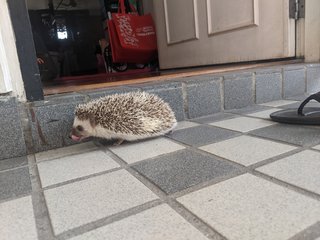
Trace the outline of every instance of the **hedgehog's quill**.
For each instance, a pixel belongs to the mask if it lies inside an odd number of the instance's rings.
[[[130,141],[158,136],[163,135],[171,131],[177,124],[177,123],[174,113],[168,104],[156,95],[143,92],[132,92],[130,93],[110,95],[78,106],[75,110],[75,116],[71,136],[73,140],[78,141],[88,137],[98,137],[108,139],[117,139],[119,145],[125,140]]]

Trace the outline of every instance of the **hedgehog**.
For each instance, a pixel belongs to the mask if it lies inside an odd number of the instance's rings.
[[[106,96],[96,100],[91,101],[87,103],[78,105],[75,110],[75,116],[71,134],[71,138],[75,141],[80,141],[88,137],[95,137],[107,139],[114,139],[118,141],[113,145],[119,145],[124,141],[132,141],[164,135],[171,132],[177,125],[175,115],[168,103],[164,102],[161,98],[156,95],[144,92],[131,92],[127,93],[117,94]]]

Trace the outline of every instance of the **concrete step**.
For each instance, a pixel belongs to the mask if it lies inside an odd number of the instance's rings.
[[[28,103],[18,103],[15,98],[0,97],[0,126],[4,126],[0,138],[0,159],[22,156],[31,153],[44,151],[74,144],[68,137],[73,120],[75,106],[93,99],[110,94],[134,91],[146,91],[158,95],[170,104],[179,121],[196,118],[233,109],[238,109],[257,104],[300,96],[304,97],[308,93],[319,91],[320,87],[320,64],[292,64],[266,68],[259,68],[235,72],[230,72],[173,79],[166,81],[133,85],[107,89],[49,96],[43,101]]]

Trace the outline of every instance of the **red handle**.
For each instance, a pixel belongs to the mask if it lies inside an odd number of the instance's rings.
[[[118,13],[123,13],[123,14],[127,13],[125,12],[126,8],[125,5],[125,0],[119,0],[118,5]],[[130,8],[132,13],[137,13],[137,11],[135,7],[130,3],[129,2]]]
[[[123,13],[124,15],[125,11],[125,4],[124,0],[119,0],[118,5],[118,13]]]

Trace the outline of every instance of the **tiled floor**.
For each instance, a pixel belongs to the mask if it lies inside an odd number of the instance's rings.
[[[267,119],[270,113],[289,105],[294,106],[298,102],[282,100],[182,122],[171,135],[118,146],[104,145],[98,142],[90,142],[25,157],[0,161],[0,239],[28,239],[121,240],[180,240],[184,239],[195,240],[214,239],[247,240],[255,239],[260,240],[315,240],[320,238],[320,128],[277,124]]]

